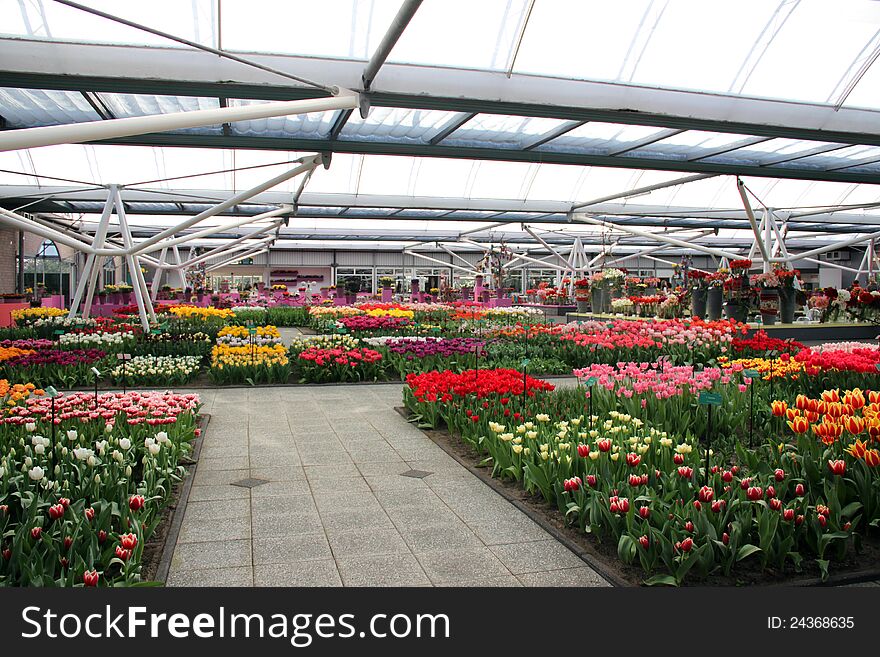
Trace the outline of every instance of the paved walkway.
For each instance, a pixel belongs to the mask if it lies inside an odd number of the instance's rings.
[[[211,418],[169,576],[168,586],[443,586],[604,586],[608,584],[564,546],[466,470],[392,409],[401,404],[401,384],[379,384],[360,386],[322,386],[198,391]],[[267,482],[248,489],[231,484],[249,478]],[[412,470],[430,473],[422,479],[402,474]]]

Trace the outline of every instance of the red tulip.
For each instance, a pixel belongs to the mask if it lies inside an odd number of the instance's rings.
[[[55,520],[63,517],[65,509],[63,505],[57,504],[49,507],[48,512],[50,519]]]
[[[725,505],[723,500],[716,500],[712,502],[711,507],[712,512],[717,513],[721,512]]]
[[[115,556],[123,561],[127,561],[131,555],[131,551],[127,549],[122,548],[120,545],[115,548]]]
[[[730,471],[723,471],[721,477],[723,482],[728,483],[730,483],[733,479],[733,473]]]
[[[69,560],[65,557],[61,557],[60,562],[62,568],[67,568],[69,565]]]
[[[42,527],[35,527],[31,529],[31,535],[34,540],[38,540],[41,538],[42,532],[43,531]]]
[[[708,503],[713,500],[715,494],[714,489],[708,486],[702,486],[699,492],[699,497],[700,501]]]
[[[785,473],[783,469],[776,469],[774,473],[775,481],[779,482],[783,481],[785,477]]]
[[[627,453],[626,458],[626,463],[631,467],[635,467],[639,465],[641,461],[641,456],[635,453]]]
[[[684,458],[682,454],[680,454],[676,453],[673,457],[673,461],[676,465],[680,465],[684,463]]]
[[[628,480],[630,485],[637,488],[641,483],[642,479],[640,475],[630,474]]]
[[[95,510],[91,507],[87,507],[84,511],[85,516],[88,521],[90,521],[94,519],[95,514]]]
[[[597,479],[596,475],[590,474],[591,475],[587,475],[586,480],[589,486],[593,488],[597,487]]]
[[[823,515],[819,515],[818,518],[819,524],[824,528],[827,524],[827,520],[825,516]]]
[[[641,506],[643,507],[639,507],[639,513],[640,517],[644,519],[648,519],[650,515],[651,512],[649,507],[647,506]]]
[[[795,515],[794,510],[789,508],[790,509],[785,509],[783,512],[783,519],[786,521],[790,522],[794,519]]]
[[[67,498],[59,498],[58,503],[62,505],[65,509],[69,507],[71,501]]]
[[[693,504],[693,508],[698,512],[702,510],[702,505],[700,501],[698,500],[694,500],[692,504]]]
[[[643,535],[639,538],[639,542],[643,548],[647,550],[648,549],[650,544],[649,539],[647,535]]]
[[[845,461],[841,460],[829,460],[828,463],[829,468],[832,473],[837,476],[843,476],[846,470],[846,466]]]
[[[795,521],[796,526],[800,526],[803,523],[804,519],[804,515],[797,515]]]
[[[137,511],[141,509],[145,504],[145,498],[140,495],[132,495],[129,500],[129,508],[133,511]]]
[[[766,490],[766,496],[769,498],[775,497],[775,490],[774,486],[770,485],[769,485]]]
[[[692,521],[688,520],[685,524],[685,530],[690,533],[693,533],[694,529],[694,525]]]
[[[590,449],[588,445],[584,444],[579,444],[577,447],[577,452],[580,457],[585,458],[589,456]]]
[[[803,484],[802,483],[798,483],[795,488],[795,494],[800,497],[803,497],[805,493],[805,489]]]
[[[99,580],[99,576],[96,570],[86,571],[83,574],[83,583],[85,587],[96,587]]]
[[[826,518],[830,516],[830,508],[825,505],[817,504],[816,509],[817,513],[826,517]]]
[[[69,536],[66,536],[63,541],[64,548],[65,550],[69,550],[73,543],[73,539]]]
[[[1,513],[5,514],[8,513],[8,505],[4,504],[2,505],[0,505],[0,513]]]
[[[119,539],[122,547],[127,550],[132,550],[138,545],[138,540],[137,536],[131,533],[120,535]]]
[[[572,477],[574,478],[564,480],[563,487],[566,492],[572,492],[576,491],[581,487],[582,483],[581,479],[578,477]]]
[[[722,536],[722,541],[724,545],[728,545],[729,543],[729,534],[725,532]]]
[[[679,476],[685,479],[690,479],[693,475],[693,468],[686,466],[682,466],[677,469]]]
[[[852,524],[851,522],[847,522],[842,526],[843,531],[849,531],[851,528]]]
[[[740,482],[740,488],[744,490],[748,489],[751,484],[751,478],[743,478]]]
[[[626,513],[629,511],[630,505],[628,498],[619,498],[618,504],[621,513]]]
[[[684,552],[688,552],[692,549],[693,545],[693,539],[687,536],[679,545],[680,549]]]
[[[782,502],[777,498],[771,498],[768,503],[770,508],[775,511],[779,511],[782,507]]]
[[[106,531],[102,530],[101,529],[98,533],[98,540],[100,544],[102,544],[106,541],[107,537],[107,535]]]
[[[752,501],[757,501],[762,499],[763,495],[763,489],[760,487],[749,487],[747,490],[747,498]]]
[[[608,452],[612,447],[612,441],[609,439],[599,439],[596,444],[599,450],[603,452]]]

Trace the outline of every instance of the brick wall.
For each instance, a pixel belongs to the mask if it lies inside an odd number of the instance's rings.
[[[10,292],[14,292],[16,288],[16,266],[18,235],[18,231],[4,227],[0,227],[0,293]]]

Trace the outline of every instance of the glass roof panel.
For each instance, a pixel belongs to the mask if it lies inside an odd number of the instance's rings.
[[[414,216],[428,216],[437,217],[448,214],[450,210],[430,209],[403,209],[395,215],[399,217]]]
[[[230,126],[233,134],[245,136],[311,138],[327,138],[340,111],[324,111],[244,121],[231,122]],[[230,99],[228,103],[230,107],[237,107],[260,104],[266,104],[264,100],[238,99]]]
[[[97,97],[116,118],[125,118],[164,114],[178,112],[211,109],[218,109],[220,106],[218,98],[203,98],[188,96],[175,96],[131,94],[98,93]],[[220,125],[176,130],[172,132],[200,134],[220,134],[222,129]]]
[[[648,126],[627,125],[599,122],[588,122],[536,148],[539,151],[544,150],[560,152],[591,153],[595,154],[611,152],[624,148],[628,145],[664,132],[667,129]]]
[[[538,137],[569,122],[565,120],[548,118],[487,114],[478,114],[464,124],[443,140],[443,145],[457,145],[475,147],[521,148]]]
[[[807,140],[799,140],[784,138],[775,138],[770,140],[749,145],[733,151],[719,155],[705,158],[706,162],[723,161],[744,161],[765,164],[787,156],[794,157],[815,148],[835,146],[830,142],[823,142]]]
[[[379,208],[373,207],[369,208],[365,207],[353,207],[346,210],[345,215],[346,217],[351,216],[388,216],[396,213],[398,209],[392,208]]]
[[[0,0],[0,34],[46,39],[172,47],[186,47],[170,40],[93,15],[77,9],[49,1]],[[90,7],[203,44],[217,47],[215,35],[217,19],[216,10],[217,3],[213,0],[151,0],[147,3],[123,2],[116,0],[89,0]],[[223,7],[225,15],[226,7],[225,1]]]
[[[817,166],[828,169],[839,167],[847,167],[859,163],[868,163],[875,162],[880,159],[880,147],[863,145],[856,145],[821,154],[819,154],[800,160],[804,164]]]
[[[66,124],[100,120],[101,116],[94,110],[83,95],[78,92],[9,88],[0,88],[0,114],[6,121],[9,128],[25,128],[46,125]]]
[[[391,53],[389,61],[398,62],[497,70],[507,70],[515,41],[529,4],[527,0],[426,0],[421,6]]]
[[[359,112],[352,113],[339,135],[340,139],[371,141],[375,140],[423,144],[459,114],[455,112],[398,108],[374,107],[366,119],[361,119]]]

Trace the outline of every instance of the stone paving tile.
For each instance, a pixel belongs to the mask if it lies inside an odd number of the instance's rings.
[[[470,578],[506,576],[511,574],[501,561],[486,547],[464,549],[444,550],[417,553],[416,556],[433,583]]]
[[[364,529],[341,531],[327,529],[327,535],[335,558],[396,554],[402,553],[409,554],[410,550],[396,529]]]
[[[199,458],[198,470],[203,471],[216,471],[221,470],[225,471],[249,468],[249,461],[248,456],[238,456],[218,458]]]
[[[482,541],[463,522],[450,522],[452,523],[408,526],[398,526],[398,530],[405,541],[415,553],[437,551],[447,549],[463,549],[483,547]],[[424,523],[434,523],[433,516],[425,519]]]
[[[229,518],[237,518],[248,517],[250,512],[250,503],[248,499],[244,498],[235,498],[210,501],[192,501],[188,502],[185,512],[185,518],[188,520],[209,520],[213,519],[222,520]]]
[[[334,587],[343,586],[335,561],[327,560],[292,563],[260,565],[254,567],[254,585],[269,587],[289,586],[302,587]]]
[[[312,493],[308,482],[304,479],[289,481],[271,481],[251,489],[251,499],[264,498],[273,498],[282,497],[287,498],[291,496],[308,495]],[[256,478],[260,478],[260,473],[252,471],[252,476]]]
[[[354,507],[321,514],[321,520],[327,532],[363,529],[393,529],[394,525],[386,512],[380,508],[360,508]]]
[[[455,579],[448,580],[436,583],[435,586],[440,587],[488,587],[492,588],[503,587],[522,587],[523,585],[516,577],[512,575],[507,576],[493,577],[486,577]]]
[[[525,587],[605,587],[610,585],[588,566],[583,567],[545,572],[528,573],[516,576]]]
[[[166,585],[170,587],[249,587],[254,585],[253,570],[251,566],[245,567],[223,568],[189,570],[185,569],[181,570],[172,570],[169,574],[168,580]]]
[[[239,567],[248,567],[252,565],[251,540],[237,540],[179,544],[175,549],[171,565],[172,570],[207,569],[213,569],[220,565],[224,568]]]
[[[199,465],[193,480],[193,486],[205,486],[228,485],[237,480],[248,478],[251,475],[249,469],[209,471],[201,469],[201,465]]]
[[[429,586],[431,583],[415,556],[411,554],[388,555],[357,557],[341,557],[336,560],[344,586]]]
[[[216,518],[200,519],[185,517],[178,539],[178,543],[204,542],[251,539],[251,519],[247,516],[220,520]]]
[[[568,568],[579,568],[584,566],[584,562],[564,546],[554,539],[549,539],[542,541],[497,545],[491,546],[490,549],[514,575],[536,572],[558,570]]]
[[[190,492],[188,504],[205,501],[210,501],[234,499],[241,499],[246,500],[250,498],[250,494],[248,489],[230,485],[195,486],[194,484]]]
[[[301,534],[280,539],[276,537],[266,538],[254,537],[253,542],[253,563],[257,565],[294,563],[308,561],[332,559],[333,555],[325,533],[323,532]]]

